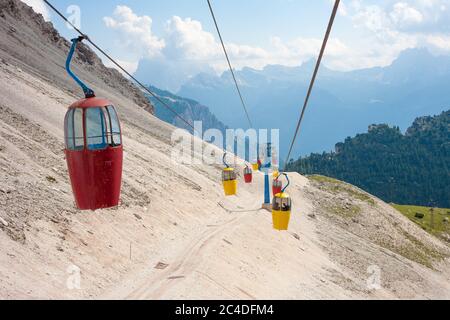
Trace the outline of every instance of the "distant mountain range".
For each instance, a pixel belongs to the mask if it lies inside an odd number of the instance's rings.
[[[388,202],[394,202],[398,204],[409,204],[450,208],[450,110],[434,117],[423,117],[416,119],[411,127],[403,135],[398,127],[390,127],[386,125],[371,125],[367,134],[360,134],[353,138],[347,138],[344,143],[337,143],[335,152],[311,155],[300,159],[288,165],[288,170],[297,171],[303,174],[320,174],[339,179],[358,186]]]
[[[197,74],[198,72],[213,73],[215,72],[208,64],[196,62],[188,63],[184,61],[172,61],[162,58],[154,58],[150,59],[144,59],[140,60],[136,71],[134,75],[136,78],[141,80],[145,83],[149,83],[161,89],[173,92],[177,92],[182,85],[193,75]]]
[[[155,94],[178,114],[189,123],[192,124],[196,121],[202,121],[203,132],[211,128],[218,129],[224,134],[227,127],[212,114],[206,106],[204,106],[198,102],[190,99],[180,97],[171,93],[149,85],[149,89]],[[162,105],[158,100],[151,96],[147,95],[155,110],[155,114],[159,119],[192,132],[192,129],[172,112]]]
[[[450,56],[434,56],[425,49],[410,49],[402,53],[390,66],[373,68],[347,72],[332,71],[322,65],[299,138],[292,157],[333,149],[335,142],[363,131],[372,123],[385,123],[399,126],[404,131],[416,117],[426,114],[436,114],[448,109],[450,102],[450,91],[448,87],[450,80]],[[314,67],[314,61],[310,61],[299,67],[268,66],[261,70],[246,68],[236,73],[249,108],[250,114],[258,128],[281,128],[281,153],[285,155],[292,136]],[[229,72],[226,72],[220,76],[204,73],[197,75],[182,86],[177,94],[201,101],[222,122],[233,128],[246,128],[247,124]]]

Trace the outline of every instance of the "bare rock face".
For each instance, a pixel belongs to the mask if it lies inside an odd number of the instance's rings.
[[[1,2],[0,3],[0,17],[5,17],[5,13],[9,13],[10,14],[14,17],[16,18],[20,18],[20,12],[17,1],[11,0],[5,0]]]

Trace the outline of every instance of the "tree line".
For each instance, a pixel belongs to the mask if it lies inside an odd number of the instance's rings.
[[[416,119],[404,135],[398,127],[391,127],[385,124],[377,125],[371,125],[367,133],[348,138],[342,143],[337,144],[334,152],[319,154],[312,154],[306,157],[302,157],[295,161],[291,160],[287,167],[291,171],[296,171],[302,174],[320,174],[348,182],[361,188],[387,202],[393,202],[399,204],[406,204],[450,208],[450,175],[449,171],[450,157],[450,110],[437,116],[431,117],[423,117]]]

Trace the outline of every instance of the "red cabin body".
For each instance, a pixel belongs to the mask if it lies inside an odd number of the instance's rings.
[[[281,180],[275,179],[273,182],[272,188],[273,196],[274,196],[282,192],[283,185]]]
[[[245,168],[244,169],[244,177],[245,183],[249,184],[252,183],[253,174],[252,170],[248,167],[247,167]]]
[[[96,98],[88,98],[77,101],[70,106],[65,118],[65,139],[66,147],[65,151],[71,183],[77,206],[81,210],[95,210],[118,206],[121,188],[123,157],[123,150],[120,123],[115,109],[108,100]]]

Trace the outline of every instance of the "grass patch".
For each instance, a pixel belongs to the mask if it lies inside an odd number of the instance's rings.
[[[337,204],[336,205],[330,206],[326,208],[329,212],[333,214],[342,216],[346,218],[351,218],[355,217],[359,214],[361,213],[361,209],[358,205],[350,204],[345,206],[341,206]]]
[[[396,246],[392,243],[390,243],[383,241],[379,241],[378,244],[385,248],[402,256],[412,261],[416,262],[429,268],[434,270],[433,261],[441,261],[449,256],[444,253],[440,252],[432,248],[428,247],[421,241],[405,231],[401,230],[402,235],[409,240],[409,243],[400,246]]]
[[[341,184],[341,185],[344,184],[343,182],[336,179],[320,175],[310,175],[306,177],[309,179],[317,182],[324,183]]]
[[[424,251],[416,247],[412,244],[404,245],[400,246],[396,246],[392,243],[384,241],[377,241],[377,244],[391,251],[404,257],[409,260],[416,262],[429,268],[433,270],[432,256],[428,252],[429,250]]]
[[[347,194],[351,197],[374,206],[375,202],[373,198],[367,194],[360,191],[351,185],[333,178],[328,177],[319,175],[311,175],[306,177],[312,181],[317,182],[325,186],[325,191],[329,191],[335,194],[343,192]]]
[[[329,177],[318,175],[311,175],[307,177],[312,181],[313,181],[319,184],[319,189],[335,194],[346,193],[349,198],[355,198],[367,202],[374,204],[374,201],[368,196],[362,193],[355,190],[349,185],[341,181]],[[352,218],[356,216],[361,213],[361,208],[357,205],[350,203],[343,203],[337,202],[333,204],[326,207],[326,209],[329,213],[347,218]]]
[[[436,208],[434,210],[434,215],[432,212],[430,207],[413,206],[392,204],[393,207],[419,226],[426,231],[435,236],[440,238],[444,238],[444,236],[450,236],[450,222],[445,222],[446,219],[450,220],[450,209]],[[423,218],[416,217],[416,215],[423,215]]]

